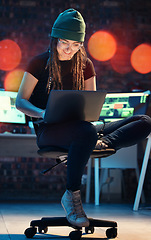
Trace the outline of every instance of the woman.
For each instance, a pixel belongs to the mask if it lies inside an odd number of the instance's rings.
[[[95,71],[92,62],[87,58],[83,44],[85,35],[85,23],[80,13],[73,9],[68,9],[59,15],[52,28],[50,49],[46,52],[34,58],[30,63],[24,75],[18,94],[16,102],[16,107],[21,111],[30,116],[35,120],[44,117],[46,105],[49,93],[53,89],[60,89],[65,90],[69,89],[84,90],[96,90],[96,84]],[[104,127],[100,125],[96,127],[90,123],[85,121],[73,121],[56,124],[50,124],[42,123],[38,125],[34,124],[37,137],[37,144],[39,148],[53,145],[54,146],[60,146],[69,150],[67,165],[67,189],[62,197],[61,202],[66,212],[66,216],[69,222],[74,225],[80,227],[87,226],[89,225],[89,221],[82,207],[80,192],[81,179],[83,172],[91,153],[95,147],[99,149],[110,147],[117,150],[123,147],[132,145],[147,137],[151,130],[151,119],[147,116],[135,116],[112,124],[108,124]],[[104,136],[98,140],[98,133],[103,133]]]

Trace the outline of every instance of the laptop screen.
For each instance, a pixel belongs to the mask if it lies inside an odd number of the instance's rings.
[[[10,123],[26,125],[26,119],[25,114],[16,109],[15,103],[17,95],[17,92],[13,92],[9,91],[0,90],[0,122],[3,123]]]
[[[146,92],[141,92],[121,93],[109,93],[106,95],[105,102],[104,102],[100,116],[99,120],[104,120],[105,122],[109,122],[118,120],[135,115],[141,114],[145,114],[149,103],[150,91],[144,91]]]

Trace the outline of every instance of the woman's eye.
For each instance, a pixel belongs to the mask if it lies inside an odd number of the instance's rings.
[[[77,43],[73,45],[76,47],[78,47],[80,45]]]

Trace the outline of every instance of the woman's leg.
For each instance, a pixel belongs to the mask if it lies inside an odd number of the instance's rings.
[[[85,124],[80,124],[80,126],[78,126],[78,130],[75,135],[73,140],[70,146],[68,156],[68,161],[67,170],[69,169],[67,176],[67,188],[72,190],[73,191],[77,190],[81,184],[81,178],[85,167],[90,156],[90,155],[95,147],[95,145],[97,141],[97,134],[95,129],[93,125],[89,123],[83,123]]]
[[[123,147],[127,147],[135,144],[144,139],[150,134],[151,130],[151,119],[149,116],[145,115],[137,115],[118,121],[111,123],[107,123],[104,128],[103,131],[101,126],[96,128],[99,133],[102,130],[103,136],[101,140],[108,144],[108,146],[113,148],[117,150]]]
[[[74,122],[65,124],[53,125],[45,125],[41,127],[41,131],[37,132],[39,136],[37,140],[38,146],[41,148],[47,146],[51,146],[51,145],[64,147],[69,150],[68,154],[67,167],[67,189],[63,196],[61,200],[62,205],[66,212],[66,216],[69,222],[73,225],[80,227],[85,227],[89,226],[89,221],[83,209],[82,205],[80,192],[81,180],[82,175],[85,167],[90,155],[94,148],[97,140],[97,133],[95,127],[90,123],[82,121],[84,122]]]
[[[67,189],[69,189],[73,191],[80,189],[81,183],[81,178],[90,155],[94,148],[97,140],[97,135],[95,127],[90,123],[88,122],[82,121],[78,121],[80,122],[72,122],[59,124],[47,125],[46,124],[41,126],[41,128],[38,132],[39,137],[37,139],[37,143],[40,148],[46,147],[49,146],[58,146],[63,147],[69,150],[68,154],[67,171]]]

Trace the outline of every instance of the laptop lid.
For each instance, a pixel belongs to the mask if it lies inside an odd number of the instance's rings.
[[[44,118],[44,122],[51,123],[57,123],[61,122],[78,120],[91,121],[97,121],[99,118],[102,107],[105,99],[106,93],[105,91],[89,91],[69,90],[52,90],[49,95]]]
[[[106,121],[104,122],[109,122],[118,120],[135,115],[144,114],[146,114],[150,98],[150,91],[148,90],[149,91],[139,92],[119,93],[108,93],[106,96],[99,119],[102,120]]]

